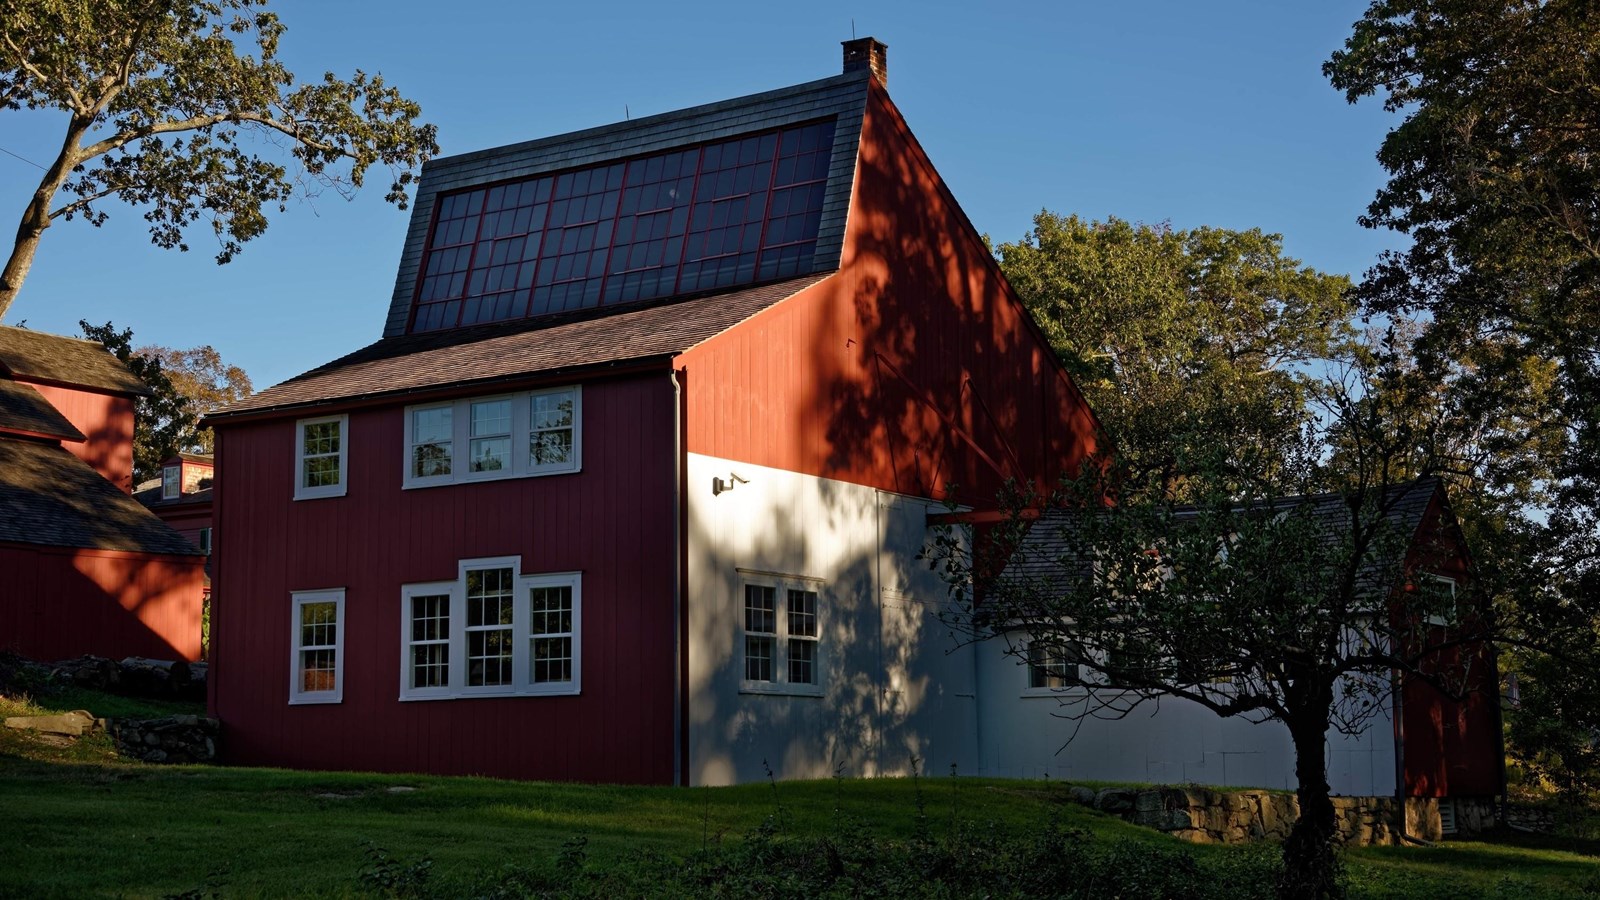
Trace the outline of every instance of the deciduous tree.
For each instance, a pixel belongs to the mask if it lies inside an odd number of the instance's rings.
[[[267,227],[266,207],[282,208],[295,193],[331,189],[347,194],[362,185],[371,166],[387,166],[393,178],[386,198],[404,208],[414,168],[437,152],[434,126],[419,123],[420,108],[376,76],[358,70],[348,79],[332,74],[300,84],[276,56],[285,27],[261,0],[5,0],[0,5],[0,109],[56,110],[66,116],[59,149],[21,213],[13,246],[0,276],[0,317],[16,301],[45,230],[58,219],[82,218],[97,226],[107,219],[103,201],[114,198],[141,207],[155,245],[186,250],[189,227],[204,219],[219,243],[217,261],[224,264]]]

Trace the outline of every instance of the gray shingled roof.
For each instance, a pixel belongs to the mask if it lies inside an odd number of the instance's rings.
[[[0,439],[0,542],[171,555],[198,556],[200,551],[129,495],[122,492],[94,470],[57,444],[23,439]]]
[[[66,337],[10,326],[0,326],[0,371],[21,380],[81,387],[116,393],[149,396],[153,391],[98,342]]]
[[[1056,509],[1044,513],[1031,525],[1013,553],[1001,576],[1002,580],[1013,579],[1020,583],[1047,584],[1068,575],[1063,569],[1063,562],[1077,556],[1081,541],[1072,538],[1080,511]],[[1438,478],[1431,477],[1388,486],[1383,501],[1387,521],[1397,534],[1404,537],[1408,547],[1414,543],[1425,512],[1441,482]],[[1263,511],[1305,509],[1319,524],[1318,532],[1329,542],[1340,540],[1350,527],[1351,511],[1345,495],[1338,493],[1284,496],[1263,507]],[[1370,588],[1384,589],[1389,586],[1376,583],[1393,576],[1394,569],[1380,560],[1368,560],[1364,574]],[[1196,514],[1193,508],[1179,508],[1176,512],[1179,518]],[[1088,560],[1081,560],[1079,572],[1088,571]]]
[[[835,119],[834,144],[811,272],[826,272],[838,268],[853,181],[870,73],[865,69],[799,85],[521,143],[430,160],[423,167],[383,336],[394,337],[405,333],[436,197],[459,189],[589,166],[829,118]]]
[[[86,437],[36,390],[25,384],[0,377],[0,432],[8,431],[47,437],[74,442],[82,442]]]
[[[829,277],[823,274],[691,299],[630,309],[603,308],[582,313],[529,319],[388,338],[239,401],[206,417],[209,422],[242,414],[361,397],[375,397],[667,356],[690,348],[790,296]]]

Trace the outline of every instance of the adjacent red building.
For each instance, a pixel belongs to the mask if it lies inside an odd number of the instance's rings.
[[[89,653],[118,658],[130,655],[167,659],[198,659],[200,651],[200,605],[204,560],[196,548],[131,498],[134,399],[150,390],[99,344],[0,325],[0,576],[0,648],[47,661]]]

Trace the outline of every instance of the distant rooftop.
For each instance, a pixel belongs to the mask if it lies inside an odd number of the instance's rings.
[[[153,393],[150,387],[137,377],[99,342],[60,336],[12,326],[0,326],[0,372],[20,380],[149,397]]]

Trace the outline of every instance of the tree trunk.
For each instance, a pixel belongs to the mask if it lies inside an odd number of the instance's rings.
[[[1320,900],[1343,897],[1340,864],[1334,851],[1335,815],[1326,774],[1325,744],[1329,703],[1311,711],[1298,714],[1289,724],[1296,753],[1296,772],[1298,783],[1299,816],[1282,848],[1284,868],[1277,889],[1279,899]]]
[[[48,169],[24,211],[16,233],[13,249],[0,275],[0,320],[2,320],[16,299],[29,272],[44,231],[51,224],[50,209],[54,196],[65,182],[78,161],[78,154],[81,141],[88,128],[88,123],[74,116],[68,127],[61,152]]]

